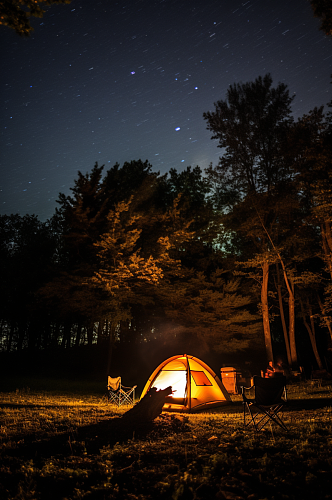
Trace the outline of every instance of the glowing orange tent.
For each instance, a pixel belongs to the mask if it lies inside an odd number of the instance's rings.
[[[221,381],[210,367],[196,357],[184,354],[171,357],[160,364],[152,374],[146,384],[141,395],[141,400],[149,389],[154,387],[160,390],[171,386],[173,391],[172,395],[166,398],[166,402],[163,407],[163,411],[194,412],[194,411],[205,410],[231,402],[231,399]]]

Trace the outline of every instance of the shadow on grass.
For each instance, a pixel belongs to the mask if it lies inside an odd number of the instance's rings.
[[[332,406],[332,398],[311,398],[293,399],[289,399],[284,407],[285,411],[290,411],[311,410],[331,408]],[[212,413],[217,414],[221,413],[224,414],[226,413],[229,414],[241,413],[243,410],[243,402],[240,400],[234,401],[231,404],[222,406],[218,408],[211,410]]]
[[[327,408],[332,406],[332,398],[310,398],[306,399],[290,399],[287,405],[287,409],[291,411],[307,410],[311,410]]]
[[[33,458],[37,462],[49,457],[91,454],[98,454],[101,449],[106,446],[112,447],[117,443],[123,443],[131,439],[142,439],[158,425],[155,421],[138,422],[125,418],[126,413],[120,417],[115,417],[92,424],[84,425],[61,432],[56,432],[51,435],[46,433],[41,435],[35,432],[24,435],[24,439],[16,440],[13,435],[11,439],[12,445],[5,446],[5,455]],[[285,408],[286,412],[332,408],[332,398],[318,398],[316,399],[290,399]],[[167,432],[179,432],[185,429],[183,415],[163,413],[161,418]],[[231,403],[204,413],[219,414],[241,414],[243,410],[242,401],[235,401]],[[22,405],[24,404],[0,404],[1,408],[45,407],[45,405]]]
[[[130,425],[121,417],[117,417],[94,424],[84,425],[74,429],[63,432],[58,432],[50,436],[49,433],[46,437],[36,435],[36,433],[26,434],[22,440],[16,442],[13,448],[6,447],[6,455],[34,458],[35,461],[59,455],[64,456],[88,454],[97,454],[101,448],[108,445],[112,447],[117,443],[122,443],[135,437],[142,438],[153,429],[153,422],[149,422],[144,425],[137,427]],[[14,441],[15,437],[11,439]]]

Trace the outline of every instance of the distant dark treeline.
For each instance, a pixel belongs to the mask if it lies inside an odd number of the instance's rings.
[[[281,356],[292,369],[303,363],[319,369],[328,368],[331,342],[332,260],[331,119],[316,109],[295,123],[290,116],[290,98],[286,86],[280,84],[273,89],[271,77],[267,75],[251,83],[231,86],[225,101],[218,101],[215,111],[203,115],[223,151],[219,164],[202,171],[198,166],[179,172],[173,169],[166,175],[153,172],[151,164],[140,160],[114,166],[106,172],[97,164],[85,176],[80,171],[69,196],[60,193],[54,216],[44,224],[35,216],[4,215],[0,219],[1,292],[0,347],[3,353],[66,350],[83,347],[102,350],[105,372],[111,371],[113,350],[126,347],[133,353],[143,346],[164,346],[165,352],[172,346],[190,346],[196,353],[215,353],[226,361],[233,356],[265,349],[268,360]]]

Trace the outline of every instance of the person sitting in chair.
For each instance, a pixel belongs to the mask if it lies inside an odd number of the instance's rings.
[[[268,365],[266,369],[265,377],[267,378],[272,377],[274,376],[275,370],[273,363],[273,361],[269,361]]]

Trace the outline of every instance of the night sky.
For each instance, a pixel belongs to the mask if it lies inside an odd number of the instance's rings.
[[[332,39],[319,30],[320,20],[314,17],[308,0],[120,0],[73,0],[70,5],[51,7],[42,19],[33,19],[32,24],[35,30],[29,38],[20,37],[11,29],[0,25],[1,62],[0,87],[1,91],[0,200],[0,214],[35,214],[43,221],[53,215],[59,192],[69,193],[79,170],[83,173],[90,171],[95,163],[104,164],[106,170],[115,164],[137,159],[149,160],[154,170],[164,173],[174,168],[180,171],[190,165],[204,167],[217,163],[221,151],[207,129],[202,113],[214,109],[213,102],[225,98],[228,86],[233,83],[251,81],[270,72],[275,85],[279,82],[287,83],[291,95],[296,94],[292,109],[296,119],[316,106],[326,105],[332,98]]]

